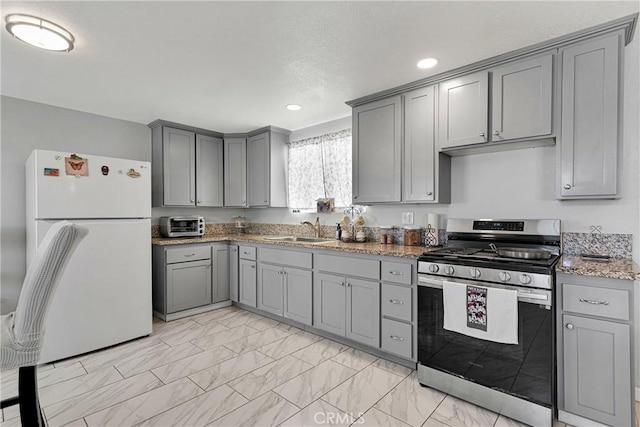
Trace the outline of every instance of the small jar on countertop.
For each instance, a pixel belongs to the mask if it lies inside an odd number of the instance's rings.
[[[420,246],[421,242],[421,228],[417,226],[409,226],[404,228],[404,246]]]

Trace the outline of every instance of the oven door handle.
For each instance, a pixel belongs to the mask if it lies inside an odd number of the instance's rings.
[[[442,289],[443,287],[444,280],[440,280],[429,278],[423,276],[419,276],[418,281],[418,285],[421,286],[439,289]],[[518,291],[517,296],[519,300],[522,299],[535,300],[548,301],[550,297],[546,294],[533,293],[524,291]],[[488,284],[483,283],[477,286],[481,286],[491,288]]]

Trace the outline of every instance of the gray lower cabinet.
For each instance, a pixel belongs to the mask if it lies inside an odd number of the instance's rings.
[[[257,282],[256,261],[244,259],[239,259],[239,302],[251,306],[256,307],[257,301]]]
[[[560,118],[561,126],[558,138],[559,148],[557,194],[560,199],[613,198],[618,197],[618,166],[620,151],[621,129],[621,96],[623,48],[623,32],[615,32],[605,36],[589,40],[560,50],[561,63]]]
[[[416,302],[415,271],[415,262],[411,263],[383,260],[381,266],[382,273],[381,298],[381,350],[409,359],[415,359],[416,355],[414,349],[414,337],[416,330],[416,310],[414,306]]]
[[[258,302],[257,307],[271,313],[309,325],[312,325],[312,253],[272,248],[261,248],[257,249],[260,261],[258,269]]]
[[[322,273],[316,273],[314,283],[314,326],[335,334],[344,336],[358,342],[375,347],[380,347],[380,282],[338,276]]]
[[[238,245],[229,245],[229,296],[231,301],[238,302],[239,291],[238,287],[239,283],[239,254]]]
[[[229,272],[229,248],[226,242],[224,243],[216,244],[212,244],[212,259],[213,271],[211,285],[211,297],[212,303],[226,301],[230,299]]]
[[[175,247],[153,246],[152,251],[152,291],[153,310],[162,316],[193,308],[211,304],[212,290],[212,254],[210,245],[182,245]]]
[[[633,365],[634,351],[631,344],[633,335],[633,281],[558,274],[556,287],[560,308],[558,312],[558,398],[559,420],[576,425],[589,424],[592,420],[612,426],[634,426],[634,369]],[[580,417],[583,421],[575,420],[574,416]]]
[[[352,144],[353,166],[352,170],[353,200],[354,204],[384,202],[401,202],[401,173],[402,115],[401,111],[402,103],[400,95],[354,108],[352,114],[353,127]]]

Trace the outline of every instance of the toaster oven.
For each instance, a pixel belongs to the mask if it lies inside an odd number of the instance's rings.
[[[204,235],[205,227],[204,217],[200,216],[184,216],[180,217],[174,216],[165,216],[160,217],[159,226],[161,236],[166,237],[200,237]]]

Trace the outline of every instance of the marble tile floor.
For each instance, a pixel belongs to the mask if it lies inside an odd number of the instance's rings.
[[[232,306],[168,323],[155,321],[153,335],[100,351],[39,367],[40,398],[48,426],[106,427],[111,426],[314,426],[387,426],[502,427],[523,425],[505,417],[434,390],[420,386],[412,370],[350,347],[262,316]],[[17,371],[6,371],[0,377],[2,399],[17,394]],[[0,427],[20,426],[19,409],[15,406],[2,410]],[[553,427],[566,427],[561,422]]]

